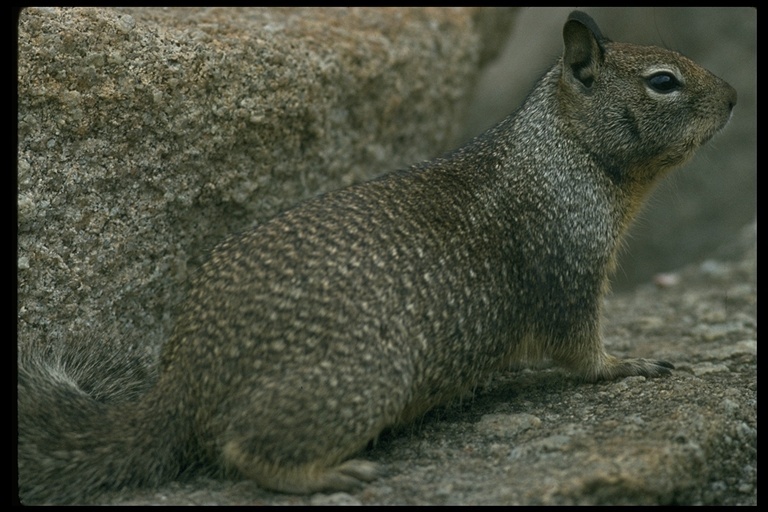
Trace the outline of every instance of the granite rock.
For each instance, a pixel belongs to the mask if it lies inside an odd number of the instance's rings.
[[[516,9],[448,8],[28,8],[20,13],[18,44],[18,328],[20,345],[58,343],[85,336],[151,357],[170,332],[174,305],[184,296],[189,274],[220,239],[319,193],[429,158],[455,145],[476,79],[507,38]]]

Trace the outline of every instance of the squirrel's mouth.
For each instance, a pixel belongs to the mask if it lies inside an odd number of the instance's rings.
[[[709,120],[702,119],[702,124],[709,123],[709,127],[703,127],[694,123],[690,125],[687,139],[688,143],[684,146],[684,158],[681,163],[683,163],[693,156],[693,153],[708,142],[724,129],[729,122],[733,115],[733,108],[729,108],[727,115],[722,118],[719,122],[714,123]]]

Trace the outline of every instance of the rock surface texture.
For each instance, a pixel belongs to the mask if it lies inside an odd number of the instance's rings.
[[[90,333],[119,338],[126,349],[142,352],[165,341],[172,322],[172,306],[183,297],[189,273],[223,236],[269,217],[305,198],[434,156],[455,146],[478,73],[507,39],[516,10],[476,9],[294,9],[288,8],[208,9],[189,8],[73,9],[31,8],[21,12],[19,23],[18,195],[19,337],[22,343],[49,343]]]

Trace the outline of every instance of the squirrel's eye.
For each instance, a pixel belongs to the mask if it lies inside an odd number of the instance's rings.
[[[668,72],[660,72],[646,78],[646,82],[650,88],[659,93],[665,94],[673,92],[680,89],[682,85],[675,75]]]

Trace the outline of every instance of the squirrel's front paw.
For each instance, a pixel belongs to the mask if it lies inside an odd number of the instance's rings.
[[[614,380],[630,376],[658,377],[662,376],[669,375],[674,368],[674,365],[666,361],[651,360],[638,358],[628,359],[621,359],[609,356],[608,360],[599,371],[592,375],[587,375],[587,379],[592,381],[605,380]]]

